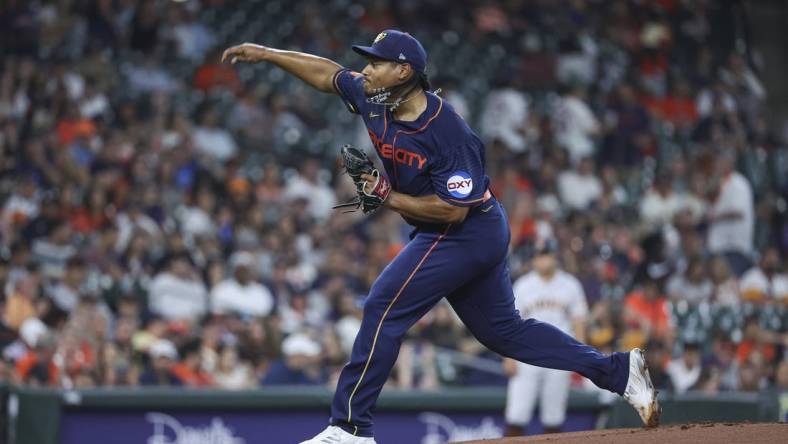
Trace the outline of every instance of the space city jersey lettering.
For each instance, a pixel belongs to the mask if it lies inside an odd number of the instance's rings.
[[[364,76],[342,68],[334,77],[334,88],[350,110],[364,120],[370,139],[394,190],[412,196],[436,195],[450,205],[470,207],[480,205],[489,186],[489,180],[484,171],[484,145],[469,126],[454,110],[452,106],[433,93],[425,92],[427,103],[425,109],[418,118],[412,121],[401,121],[393,119],[386,107],[369,101],[364,89]]]
[[[391,144],[383,143],[382,142],[373,131],[368,129],[369,136],[372,141],[374,146],[381,158],[392,160],[399,164],[415,168],[421,170],[426,166],[427,158],[422,154],[399,147],[393,147]]]

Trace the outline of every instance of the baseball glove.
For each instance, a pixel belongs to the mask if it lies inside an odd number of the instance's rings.
[[[387,179],[379,171],[374,165],[371,159],[362,151],[348,144],[342,146],[341,151],[341,155],[343,159],[345,171],[353,180],[356,187],[357,195],[355,199],[349,202],[334,206],[335,209],[342,208],[352,208],[347,212],[351,212],[360,209],[365,215],[374,212],[384,204],[390,193],[391,187]],[[361,178],[361,174],[367,174],[376,178],[375,182],[371,183]]]

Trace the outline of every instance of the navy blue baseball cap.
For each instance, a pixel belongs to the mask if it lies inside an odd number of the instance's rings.
[[[536,249],[536,255],[541,255],[556,254],[559,250],[559,246],[557,240],[553,238],[547,238],[541,242],[537,242]]]
[[[352,48],[355,52],[364,56],[369,56],[399,63],[409,63],[418,73],[424,73],[426,68],[427,56],[426,51],[418,40],[409,34],[404,32],[392,29],[381,31],[373,41],[372,46],[353,45]]]

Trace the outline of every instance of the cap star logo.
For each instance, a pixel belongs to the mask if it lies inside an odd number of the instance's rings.
[[[385,32],[380,32],[376,37],[373,42],[373,44],[377,43],[382,40],[387,36],[387,33]]]

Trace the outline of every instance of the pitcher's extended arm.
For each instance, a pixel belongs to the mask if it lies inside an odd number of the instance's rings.
[[[301,52],[281,50],[250,43],[245,43],[226,49],[223,54],[222,63],[228,60],[233,64],[240,62],[254,63],[265,62],[273,64],[281,68],[300,79],[317,90],[328,93],[336,93],[332,82],[334,74],[344,67],[329,59]]]

